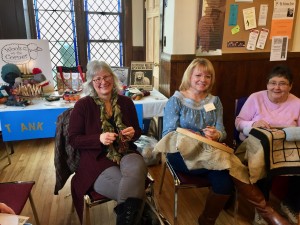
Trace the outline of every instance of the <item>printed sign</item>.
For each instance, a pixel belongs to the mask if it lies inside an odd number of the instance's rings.
[[[31,74],[33,68],[37,68],[41,69],[46,78],[50,82],[48,89],[54,89],[53,82],[53,77],[51,67],[51,62],[50,55],[49,44],[47,40],[28,39],[17,39],[15,40],[0,40],[0,55],[1,53],[0,62],[0,68],[7,64],[14,64],[18,66],[22,74],[26,75],[27,74]],[[0,85],[6,84],[0,76]]]

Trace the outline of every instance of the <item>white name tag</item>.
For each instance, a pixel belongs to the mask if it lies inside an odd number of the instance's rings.
[[[209,104],[205,104],[204,107],[205,111],[208,112],[216,109],[213,103],[207,103]]]

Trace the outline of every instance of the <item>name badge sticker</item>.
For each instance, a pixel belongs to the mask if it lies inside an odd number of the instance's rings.
[[[205,104],[204,107],[205,111],[208,112],[216,109],[213,103],[207,103],[209,104]]]

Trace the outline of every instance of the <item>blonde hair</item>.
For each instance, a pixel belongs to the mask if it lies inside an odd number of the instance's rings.
[[[202,58],[196,58],[191,62],[185,71],[183,75],[181,85],[180,83],[179,89],[180,91],[184,91],[190,88],[191,85],[190,80],[192,74],[194,69],[198,66],[200,66],[203,70],[205,72],[211,75],[211,83],[207,91],[207,93],[210,93],[214,84],[215,80],[215,72],[214,68],[212,64],[208,59]]]

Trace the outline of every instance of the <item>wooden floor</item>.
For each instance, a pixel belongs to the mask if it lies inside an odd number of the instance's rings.
[[[15,153],[11,156],[12,164],[5,167],[7,160],[3,159],[5,147],[2,142],[0,146],[0,182],[4,182],[20,180],[32,180],[36,181],[33,191],[33,196],[37,209],[41,225],[80,225],[76,212],[72,211],[72,200],[70,194],[70,182],[68,181],[64,188],[59,193],[59,195],[54,195],[55,176],[54,159],[54,139],[37,139],[33,140],[14,142]],[[207,188],[198,189],[180,190],[179,194],[178,217],[177,225],[197,225],[197,219],[203,208],[208,190]],[[148,168],[155,181],[155,199],[160,213],[173,225],[173,202],[174,190],[171,176],[167,171],[162,192],[159,196],[158,192],[161,170],[161,164]],[[112,209],[116,204],[112,201],[93,208],[93,212],[94,224],[105,225],[115,225],[115,216]],[[250,225],[253,217],[253,209],[240,198],[240,203],[238,221],[238,225]],[[230,209],[221,213],[217,221],[216,225],[234,225],[233,209]],[[30,216],[30,222],[35,225],[29,202],[28,201],[21,215]]]

